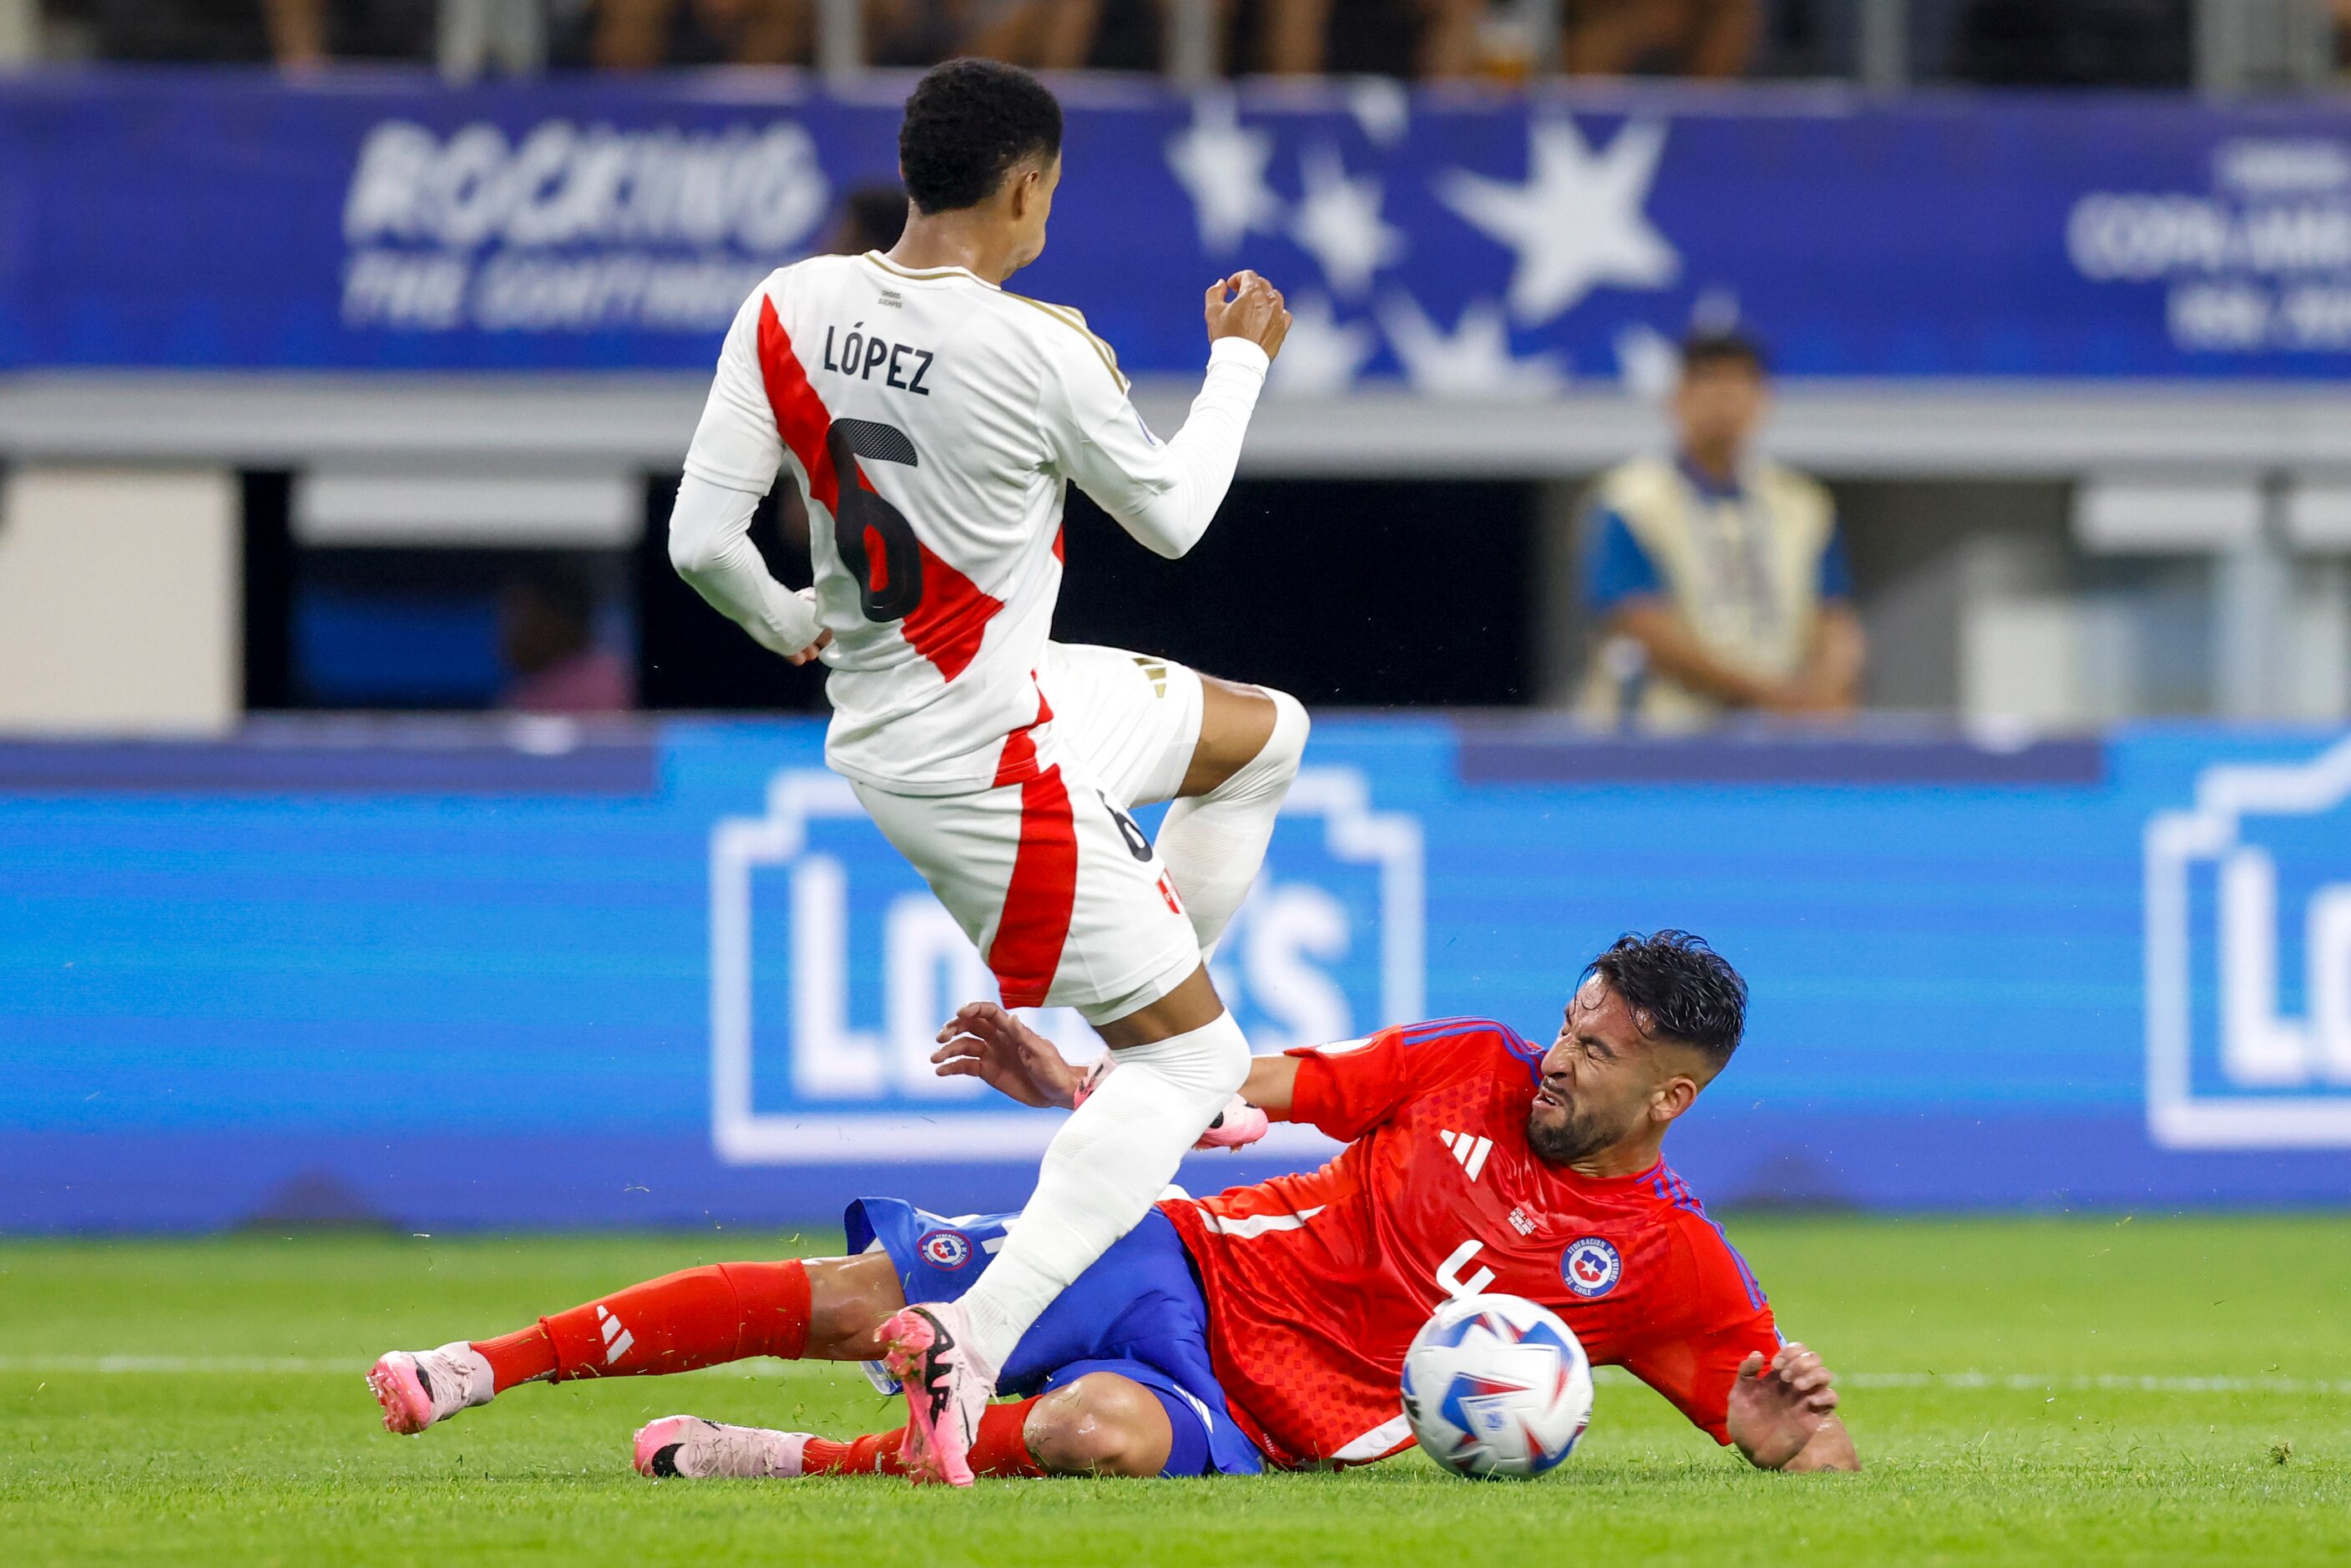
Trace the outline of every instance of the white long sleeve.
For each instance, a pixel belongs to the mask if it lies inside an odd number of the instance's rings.
[[[1256,343],[1235,337],[1214,341],[1204,382],[1182,429],[1164,444],[1154,437],[1128,400],[1123,380],[1081,361],[1068,378],[1064,428],[1059,443],[1062,471],[1146,548],[1169,559],[1184,556],[1204,534],[1230,487],[1249,423],[1265,382],[1270,359]]]
[[[792,591],[773,579],[748,532],[760,495],[715,484],[689,474],[682,482],[670,523],[668,551],[674,568],[714,607],[738,623],[767,649],[785,656],[798,653],[815,641],[821,629],[810,591]]]

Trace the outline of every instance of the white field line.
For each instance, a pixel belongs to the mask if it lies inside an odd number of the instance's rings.
[[[2009,1392],[2119,1392],[2168,1394],[2351,1395],[2351,1379],[2304,1379],[2281,1376],[2002,1374],[1969,1371],[1947,1374],[1912,1372],[1839,1373],[1837,1385],[1848,1389],[1924,1389]],[[1604,1381],[1630,1383],[1636,1380],[1621,1369],[1603,1368],[1598,1370]]]
[[[300,1356],[234,1356],[0,1354],[0,1374],[110,1375],[135,1374],[172,1375],[206,1374],[260,1375],[288,1374],[365,1375],[372,1364],[364,1361]],[[695,1369],[705,1374],[733,1370],[738,1376],[760,1370],[758,1363],[728,1368],[724,1366]]]
[[[1839,1375],[1838,1385],[1851,1389],[1936,1389],[2006,1392],[2114,1392],[2167,1394],[2351,1395],[2351,1379],[2305,1379],[2279,1376],[2001,1374],[1970,1371],[1948,1374],[1911,1372],[1862,1372]],[[355,1360],[294,1356],[51,1355],[0,1354],[0,1374],[71,1375],[302,1374],[361,1375],[371,1364]],[[1632,1383],[1631,1375],[1618,1368],[1601,1368],[1600,1378],[1606,1383]],[[768,1368],[761,1363],[732,1369],[736,1376]],[[714,1366],[704,1371],[721,1374],[730,1369]]]

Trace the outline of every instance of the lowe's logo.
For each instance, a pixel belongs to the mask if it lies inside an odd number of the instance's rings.
[[[712,1117],[715,1151],[728,1164],[808,1164],[854,1160],[1034,1158],[1061,1119],[1011,1107],[971,1078],[938,1079],[929,1063],[938,1025],[964,1002],[996,997],[996,980],[951,916],[868,821],[846,781],[820,769],[788,768],[771,779],[765,815],[720,820],[711,837]],[[1259,883],[1219,944],[1211,975],[1259,1052],[1344,1039],[1424,1011],[1424,865],[1419,821],[1402,813],[1372,810],[1364,776],[1350,768],[1307,768],[1293,784]],[[1099,1054],[1101,1043],[1071,1010],[1056,1008],[1028,1015],[1073,1061]],[[1280,1128],[1271,1146],[1324,1143]]]
[[[2178,1149],[2351,1147],[2351,740],[2302,764],[2210,767],[2198,778],[2195,810],[2158,815],[2146,832],[2147,1073],[2149,1128],[2158,1145]]]

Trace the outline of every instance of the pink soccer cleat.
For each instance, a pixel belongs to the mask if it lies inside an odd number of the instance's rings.
[[[394,1433],[415,1435],[468,1407],[488,1404],[494,1395],[494,1375],[486,1360],[466,1342],[455,1342],[434,1351],[390,1353],[380,1359],[367,1375],[368,1385],[381,1407],[384,1427]]]
[[[967,1313],[959,1303],[929,1303],[906,1307],[887,1320],[881,1329],[885,1369],[903,1385],[908,1401],[909,1421],[900,1455],[911,1480],[969,1487],[975,1478],[967,1458],[982,1414],[993,1392],[993,1377],[984,1373],[972,1354]]]
[[[662,1418],[641,1428],[634,1437],[633,1463],[639,1473],[656,1479],[672,1478],[791,1479],[803,1476],[803,1454],[810,1435],[728,1425],[684,1415]]]

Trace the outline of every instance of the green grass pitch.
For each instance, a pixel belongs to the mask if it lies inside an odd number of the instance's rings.
[[[0,1568],[67,1562],[251,1563],[511,1563],[1129,1565],[1734,1563],[2310,1563],[2351,1559],[2351,1218],[2152,1218],[2093,1217],[2008,1220],[1761,1219],[1732,1224],[1792,1334],[1813,1342],[1844,1375],[1865,1476],[1787,1478],[1750,1473],[1645,1390],[1607,1375],[1586,1446],[1554,1477],[1522,1486],[1459,1483],[1412,1455],[1362,1471],[1246,1480],[987,1482],[967,1496],[873,1480],[649,1484],[629,1468],[627,1439],[644,1418],[681,1411],[842,1435],[897,1421],[852,1367],[757,1365],[674,1377],[527,1389],[413,1440],[382,1433],[360,1375],[375,1352],[498,1332],[623,1282],[700,1261],[822,1250],[827,1239],[747,1232],[528,1239],[308,1238],[0,1245]]]

